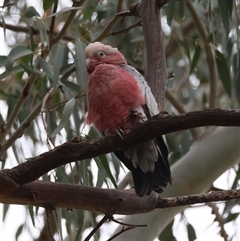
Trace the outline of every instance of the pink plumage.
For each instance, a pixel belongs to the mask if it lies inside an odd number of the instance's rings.
[[[100,132],[104,133],[105,131],[109,131],[113,132],[120,128],[124,129],[129,115],[130,110],[142,105],[145,103],[145,99],[138,85],[131,74],[122,68],[114,65],[102,63],[95,67],[94,72],[89,75],[88,86],[88,103],[89,111],[87,119],[87,123],[93,123]]]
[[[156,101],[150,89],[145,80],[137,70],[127,64],[125,59],[118,49],[98,42],[87,45],[85,50],[87,71],[89,75],[88,82],[88,89],[87,96],[88,108],[87,123],[92,124],[103,134],[118,132],[119,129],[130,129],[136,125],[145,121],[151,116],[159,113]],[[163,187],[166,187],[171,178],[170,170],[167,158],[168,152],[162,137],[161,137],[141,143],[126,150],[119,150],[115,152],[117,156],[132,172],[136,193],[140,196],[149,195],[152,191],[161,192]]]

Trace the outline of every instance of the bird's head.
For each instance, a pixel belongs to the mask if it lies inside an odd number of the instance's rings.
[[[123,55],[119,52],[117,48],[114,48],[108,45],[105,45],[100,42],[95,42],[90,44],[85,48],[86,66],[89,73],[93,72],[96,66],[100,64],[113,64],[115,65],[126,64],[126,61]]]

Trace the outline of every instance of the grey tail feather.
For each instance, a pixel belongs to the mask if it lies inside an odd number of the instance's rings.
[[[155,167],[154,172],[149,172],[145,173],[141,170],[139,166],[136,169],[133,165],[130,159],[129,159],[124,155],[124,151],[120,150],[116,151],[115,153],[118,158],[125,164],[128,169],[132,171],[134,186],[137,195],[141,197],[146,195],[150,195],[152,191],[156,192],[161,193],[166,186],[170,183],[171,183],[171,173],[167,157],[168,153],[167,147],[166,146],[161,136],[160,138],[156,138],[160,150],[157,162],[155,163]]]

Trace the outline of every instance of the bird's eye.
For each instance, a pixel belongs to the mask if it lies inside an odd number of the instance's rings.
[[[100,57],[104,57],[106,55],[102,52],[98,52],[98,56]]]

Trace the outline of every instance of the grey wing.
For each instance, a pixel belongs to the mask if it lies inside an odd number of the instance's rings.
[[[146,105],[147,105],[150,116],[153,116],[159,114],[159,111],[157,103],[155,98],[148,84],[143,76],[133,67],[129,65],[121,65],[120,67],[124,68],[127,71],[135,78],[140,88],[141,89],[146,100]]]

